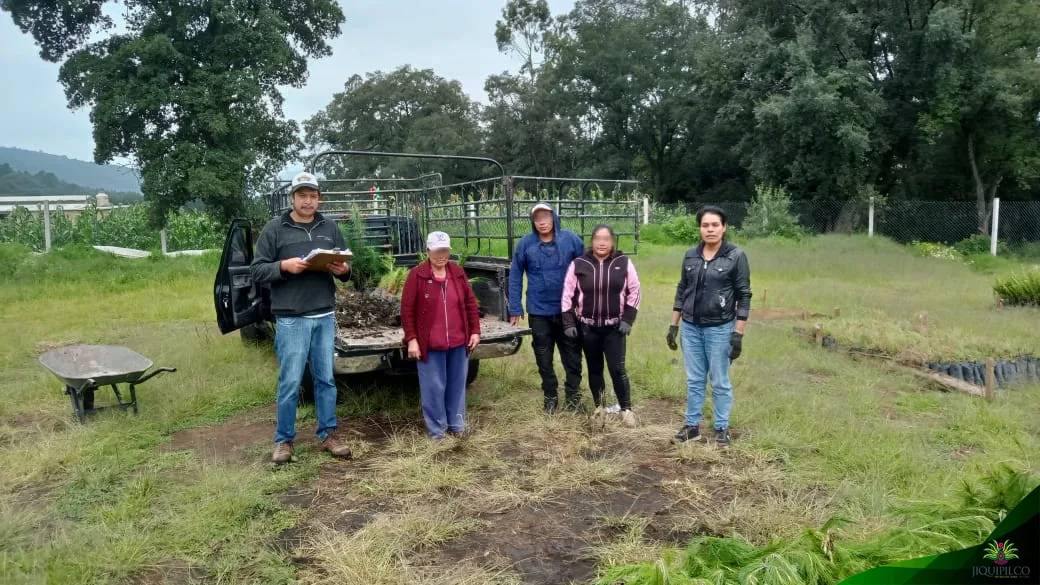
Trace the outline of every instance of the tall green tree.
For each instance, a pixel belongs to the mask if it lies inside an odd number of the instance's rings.
[[[496,23],[495,36],[499,51],[519,57],[521,63],[519,76],[507,72],[487,77],[484,88],[490,104],[482,111],[486,130],[485,147],[489,154],[507,163],[509,171],[515,174],[564,177],[575,174],[579,148],[572,118],[566,114],[569,99],[554,84],[552,77],[544,74],[544,63],[555,57],[548,42],[549,35],[558,26],[545,0],[508,0],[502,11],[502,19]]]
[[[686,2],[671,0],[578,0],[573,10],[559,21],[561,25],[548,41],[554,57],[546,63],[546,73],[553,81],[552,85],[568,96],[569,115],[575,122],[578,138],[589,146],[583,156],[586,171],[610,178],[626,178],[638,173],[642,175],[652,192],[665,200],[683,196],[687,169],[684,163],[688,149],[692,146],[685,123],[696,105],[691,67],[695,39],[707,29],[707,21],[691,12]]]
[[[316,151],[328,148],[398,152],[417,152],[451,154],[472,154],[481,152],[481,135],[478,106],[463,92],[460,82],[442,78],[429,69],[419,70],[404,66],[388,73],[380,72],[352,76],[324,109],[305,122],[306,140],[311,149]],[[415,177],[426,172],[442,172],[445,183],[472,177],[473,167],[470,163],[392,159],[355,158],[351,160],[330,160],[328,169],[340,175],[349,172],[352,176]]]
[[[125,0],[117,4],[124,17],[117,23],[106,10],[106,0],[70,0],[59,2],[28,0],[0,0],[0,7],[10,12],[17,26],[34,37],[44,59],[61,64],[59,77],[71,108],[90,107],[95,144],[94,159],[99,165],[119,157],[131,158],[140,169],[144,196],[154,203],[155,222],[163,224],[169,211],[198,198],[226,217],[242,212],[248,180],[284,166],[299,146],[297,125],[283,119],[281,86],[301,87],[307,77],[307,59],[331,54],[326,40],[339,34],[344,15],[335,0],[267,1],[198,0],[193,2]]]

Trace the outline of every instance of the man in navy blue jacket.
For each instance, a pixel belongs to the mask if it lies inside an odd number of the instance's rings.
[[[565,388],[565,407],[570,410],[583,410],[579,389],[582,373],[580,339],[567,337],[564,333],[561,304],[565,275],[572,261],[583,254],[584,248],[581,238],[572,231],[561,229],[559,217],[548,203],[540,202],[531,209],[532,232],[522,237],[515,248],[509,279],[510,322],[514,325],[524,316],[521,300],[524,273],[528,274],[526,305],[533,336],[532,345],[542,383],[545,411],[552,415],[558,408],[558,380],[553,367],[554,347],[558,347],[566,375]]]

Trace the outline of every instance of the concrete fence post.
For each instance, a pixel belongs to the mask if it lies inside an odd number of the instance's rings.
[[[874,236],[875,220],[875,213],[874,198],[872,195],[869,199],[868,218],[868,236],[872,238]]]
[[[44,228],[45,250],[50,251],[52,244],[52,236],[50,210],[50,201],[48,200],[43,203]]]
[[[164,256],[167,254],[167,230],[164,226],[160,232],[161,246],[161,251]]]
[[[649,210],[650,206],[648,197],[643,197],[643,225],[649,224]]]
[[[997,254],[998,237],[999,229],[999,220],[1000,198],[993,198],[991,229],[991,243],[990,247],[991,255],[996,256]]]

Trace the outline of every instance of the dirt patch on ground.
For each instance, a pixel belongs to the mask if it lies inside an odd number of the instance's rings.
[[[539,452],[526,429],[490,440],[480,434],[501,430],[493,426],[475,429],[473,437],[445,447],[433,457],[423,454],[423,438],[402,448],[401,435],[422,433],[421,421],[387,421],[387,430],[399,436],[352,462],[334,462],[322,467],[317,481],[282,495],[283,503],[307,508],[306,520],[277,537],[277,546],[302,566],[313,562],[305,540],[315,524],[346,534],[354,534],[372,522],[419,502],[430,510],[457,504],[468,519],[478,521],[480,528],[436,546],[413,552],[408,562],[435,574],[450,574],[456,567],[494,567],[515,573],[524,584],[551,584],[588,581],[596,576],[598,547],[614,542],[629,523],[638,525],[648,550],[661,545],[685,546],[697,534],[718,534],[733,527],[716,525],[714,509],[728,507],[737,497],[738,487],[719,470],[735,462],[725,460],[710,442],[684,446],[681,451],[669,444],[672,426],[642,427],[634,431],[623,429],[617,421],[609,422],[605,431],[595,432],[576,415],[561,415],[554,428],[558,436],[539,437],[551,445],[569,441],[582,441],[570,451],[570,467],[624,464],[620,474],[606,479],[554,490],[555,476],[546,481],[544,468],[558,464],[557,455]],[[473,476],[458,485],[383,491],[383,487],[400,479],[386,474],[411,457],[426,457],[431,467],[442,463],[467,469]],[[655,399],[639,405],[639,415],[648,421],[668,421],[675,418],[676,403]],[[514,482],[515,504],[487,497],[486,490],[505,477]],[[479,409],[472,418],[482,418]],[[561,475],[572,471],[561,467]]]
[[[160,445],[160,450],[167,452],[191,450],[204,457],[214,460],[245,465],[268,462],[270,454],[265,448],[273,445],[276,416],[274,405],[239,413],[219,424],[201,426],[182,430],[172,434],[170,442]],[[401,421],[385,417],[339,417],[340,433],[345,440],[375,446],[384,442],[400,428],[415,425],[412,421]],[[316,449],[318,445],[314,432],[313,424],[302,425],[298,424],[295,445],[298,450],[305,448]]]
[[[516,414],[518,397],[471,411],[472,436],[440,444],[428,441],[419,414],[398,413],[395,417],[340,417],[341,430],[356,447],[354,461],[328,460],[312,483],[297,486],[278,496],[281,505],[303,511],[303,520],[276,536],[271,543],[305,574],[320,572],[327,555],[310,539],[317,533],[331,531],[348,539],[403,513],[432,517],[447,507],[455,507],[471,528],[436,544],[424,545],[399,558],[402,574],[452,575],[462,566],[508,571],[524,583],[540,585],[587,581],[595,577],[600,556],[620,539],[631,538],[634,525],[640,546],[651,552],[662,546],[685,546],[691,537],[702,534],[724,536],[735,530],[748,531],[771,506],[781,506],[787,516],[800,516],[796,508],[821,497],[811,494],[793,494],[763,488],[776,478],[778,466],[770,461],[750,461],[736,449],[719,451],[709,442],[675,448],[668,443],[681,406],[673,401],[649,400],[637,406],[642,427],[626,430],[613,418],[599,431],[578,415],[562,414],[550,419],[539,413],[535,403],[529,413]],[[222,424],[178,431],[164,450],[191,449],[208,457],[239,464],[266,464],[274,423],[273,406],[238,414]],[[300,429],[300,445],[314,442],[309,429]],[[730,433],[739,441],[740,431]]]

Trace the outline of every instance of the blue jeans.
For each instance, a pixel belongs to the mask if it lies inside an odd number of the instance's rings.
[[[336,408],[337,391],[333,375],[334,347],[336,324],[334,315],[315,318],[299,317],[276,317],[275,351],[280,364],[277,391],[277,424],[275,436],[275,443],[293,442],[295,435],[295,425],[300,386],[304,370],[309,360],[314,386],[314,399],[317,421],[317,437],[322,441],[337,427]]]
[[[445,351],[428,350],[427,362],[419,361],[417,365],[423,414],[430,438],[443,438],[446,430],[462,433],[465,429],[465,393],[468,368],[468,354],[464,345]]]
[[[710,373],[714,411],[714,429],[728,428],[733,398],[733,391],[729,376],[731,342],[731,335],[735,327],[735,321],[713,327],[700,327],[683,320],[681,324],[681,337],[683,357],[687,376],[687,404],[685,418],[685,424],[689,426],[699,425],[706,396],[706,384]]]

